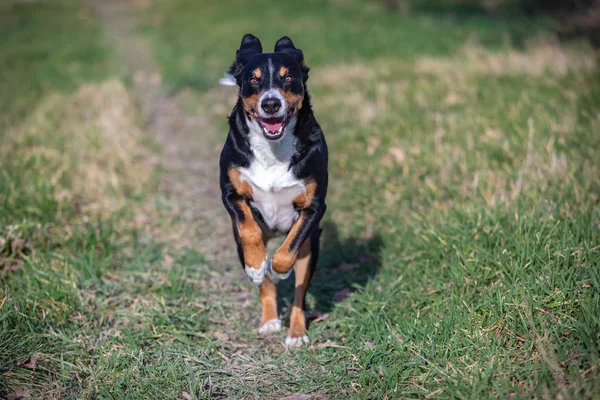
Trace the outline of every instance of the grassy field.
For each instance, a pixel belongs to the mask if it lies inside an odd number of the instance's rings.
[[[110,280],[110,271],[132,265],[146,265],[154,252],[148,245],[140,249],[134,235],[133,205],[139,203],[139,195],[147,194],[153,178],[153,150],[139,127],[137,107],[119,77],[120,66],[112,45],[106,38],[90,10],[76,1],[55,2],[3,2],[0,6],[0,107],[0,321],[0,399],[27,393],[36,398],[89,398],[96,389],[87,386],[88,381],[105,379],[104,357],[116,338],[112,331],[121,324],[112,317],[120,285]]]
[[[291,3],[191,1],[187,0],[132,2],[127,14],[139,22],[138,34],[147,39],[161,74],[159,81],[180,107],[183,120],[203,120],[193,139],[217,151],[227,129],[225,119],[236,91],[215,84],[233,58],[241,36],[249,31],[260,37],[267,51],[281,35],[289,35],[305,54],[314,109],[330,146],[330,188],[320,264],[308,295],[309,308],[316,319],[310,326],[311,347],[288,353],[281,344],[285,333],[265,340],[254,332],[259,319],[257,294],[237,265],[223,265],[197,249],[211,246],[210,229],[185,215],[176,196],[164,194],[165,152],[147,131],[130,86],[136,77],[121,67],[122,60],[86,2],[67,0],[50,3],[11,1],[0,6],[0,232],[0,398],[22,389],[37,398],[281,398],[298,392],[318,398],[594,398],[600,393],[600,159],[600,80],[597,51],[583,41],[559,42],[552,33],[556,22],[541,18],[527,19],[512,8],[490,11],[465,1],[416,2],[405,12],[387,10],[374,0]],[[290,295],[283,295],[282,315],[289,314]],[[280,285],[282,294],[292,287],[286,282]]]

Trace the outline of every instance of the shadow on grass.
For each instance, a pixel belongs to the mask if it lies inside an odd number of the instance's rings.
[[[342,238],[335,223],[326,220],[322,225],[321,248],[318,263],[309,287],[307,298],[307,311],[311,314],[311,309],[316,314],[330,312],[336,302],[342,301],[354,291],[363,287],[376,276],[381,265],[381,251],[383,244],[380,236],[374,235],[368,238],[356,237]],[[280,304],[279,308],[284,310],[284,315],[289,316],[294,289],[294,280],[290,279],[279,284],[278,288]]]

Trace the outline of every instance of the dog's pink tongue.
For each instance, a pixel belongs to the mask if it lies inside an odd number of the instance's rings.
[[[263,121],[263,123],[264,127],[272,133],[276,133],[281,127],[283,124],[283,122],[278,122],[270,123],[266,121]]]

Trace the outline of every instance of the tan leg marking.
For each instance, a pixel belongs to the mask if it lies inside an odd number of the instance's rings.
[[[262,308],[262,312],[261,325],[267,322],[278,318],[277,311],[277,297],[276,288],[274,284],[267,278],[263,282],[260,288],[260,301]]]
[[[293,225],[281,247],[276,251],[272,258],[272,268],[276,273],[284,274],[291,269],[296,261],[297,256],[296,252],[291,251],[291,244],[298,232],[304,220],[304,216],[300,214],[300,216]]]
[[[244,221],[238,223],[238,230],[241,239],[243,250],[245,264],[249,267],[255,269],[260,269],[266,257],[265,246],[262,237],[262,231],[256,222],[253,218],[251,210],[248,204],[244,201],[238,202],[238,206],[242,211],[244,215]]]
[[[242,196],[248,198],[252,198],[252,188],[250,184],[246,181],[241,181],[241,173],[234,168],[228,170],[228,175],[233,186],[237,193]]]
[[[301,214],[297,221],[294,222],[282,246],[277,250],[272,259],[272,267],[275,272],[283,274],[290,270],[296,261],[297,253],[290,250],[291,244],[303,223],[305,217]],[[293,202],[294,206],[300,209],[308,208],[312,203],[317,187],[316,183],[313,181],[309,181],[306,185],[306,191],[296,197]]]
[[[262,231],[259,226],[253,218],[252,212],[246,200],[243,199],[237,202],[237,205],[244,215],[244,220],[236,222],[242,244],[245,264],[249,267],[255,269],[260,269],[266,257],[266,254]],[[249,183],[240,179],[240,171],[231,168],[228,172],[229,177],[237,193],[247,199],[252,198],[252,189]]]
[[[303,209],[308,208],[312,203],[317,187],[316,183],[313,181],[308,181],[305,186],[305,192],[295,197],[293,201],[294,206],[298,208]]]
[[[294,298],[290,320],[290,328],[288,334],[288,338],[302,338],[306,337],[306,324],[304,312],[304,299],[310,279],[311,245],[311,241],[309,237],[301,246],[298,255],[298,259],[294,267],[295,275],[295,291]],[[300,341],[300,345],[304,341]]]

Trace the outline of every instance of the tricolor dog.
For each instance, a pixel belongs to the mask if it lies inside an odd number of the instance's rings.
[[[319,253],[320,222],[326,210],[325,200],[328,181],[328,154],[324,135],[313,114],[306,85],[309,69],[305,64],[302,51],[296,48],[287,36],[278,40],[272,53],[263,53],[261,42],[253,35],[247,34],[243,38],[230,73],[239,88],[238,100],[229,118],[229,131],[220,159],[220,183],[223,203],[231,218],[240,261],[247,275],[260,289],[262,316],[259,333],[269,333],[281,330],[281,321],[278,317],[275,282],[287,278],[295,271],[295,292],[286,347],[296,347],[308,342],[304,312],[304,299]],[[285,236],[283,244],[270,258],[266,251],[267,240],[278,236]]]

